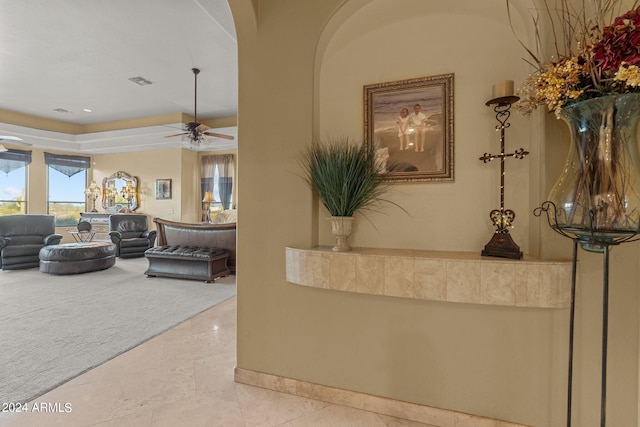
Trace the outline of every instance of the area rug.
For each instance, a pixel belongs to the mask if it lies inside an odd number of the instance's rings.
[[[212,284],[196,281],[160,278],[146,278],[143,273],[148,265],[144,258],[118,260],[115,265],[107,270],[76,275],[58,276],[41,273],[36,269],[0,272],[0,403],[27,402],[163,332],[210,307],[236,295],[235,276],[218,279]]]

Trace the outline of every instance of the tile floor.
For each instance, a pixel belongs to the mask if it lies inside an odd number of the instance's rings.
[[[375,427],[428,426],[422,424],[237,383],[233,381],[236,358],[236,298],[234,297],[188,320],[159,336],[66,383],[29,403],[28,412],[8,414],[0,413],[0,425],[7,427],[63,427],[99,426],[108,427],[196,427],[233,426],[334,427]],[[46,411],[33,413],[34,405]]]

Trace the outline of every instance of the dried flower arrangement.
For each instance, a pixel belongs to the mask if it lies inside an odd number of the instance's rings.
[[[544,7],[541,12],[546,14],[554,39],[555,54],[546,59],[541,59],[540,20],[538,16],[533,17],[537,37],[535,49],[529,48],[518,38],[530,57],[528,61],[536,70],[527,77],[517,93],[522,97],[516,108],[526,116],[542,105],[559,115],[561,108],[568,104],[587,99],[624,93],[640,92],[640,9],[635,1],[630,10],[614,18],[621,9],[622,0],[601,0],[570,2],[566,0],[558,0],[555,7],[550,6],[547,0],[543,0]],[[507,11],[511,22],[511,14],[508,0]]]

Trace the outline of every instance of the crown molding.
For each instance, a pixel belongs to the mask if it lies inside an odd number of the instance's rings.
[[[193,121],[193,117],[183,113],[177,113],[86,125],[81,125],[0,109],[0,133],[18,136],[35,147],[89,154],[115,153],[173,148],[184,148],[196,151],[216,151],[237,149],[237,117],[203,119],[199,121],[217,132],[232,135],[236,138],[232,141],[216,139],[210,143],[199,146],[194,146],[184,143],[180,137],[164,138],[168,135],[179,133],[185,123]]]

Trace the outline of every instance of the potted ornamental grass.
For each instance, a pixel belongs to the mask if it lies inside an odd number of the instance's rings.
[[[307,184],[318,197],[331,216],[332,232],[336,237],[336,244],[333,248],[334,251],[347,251],[352,250],[347,243],[347,239],[351,233],[355,213],[362,210],[376,210],[380,202],[394,203],[381,198],[390,188],[388,178],[390,170],[381,166],[376,156],[376,152],[363,144],[344,137],[313,141],[305,150],[300,157],[300,162],[305,172],[303,178]]]

